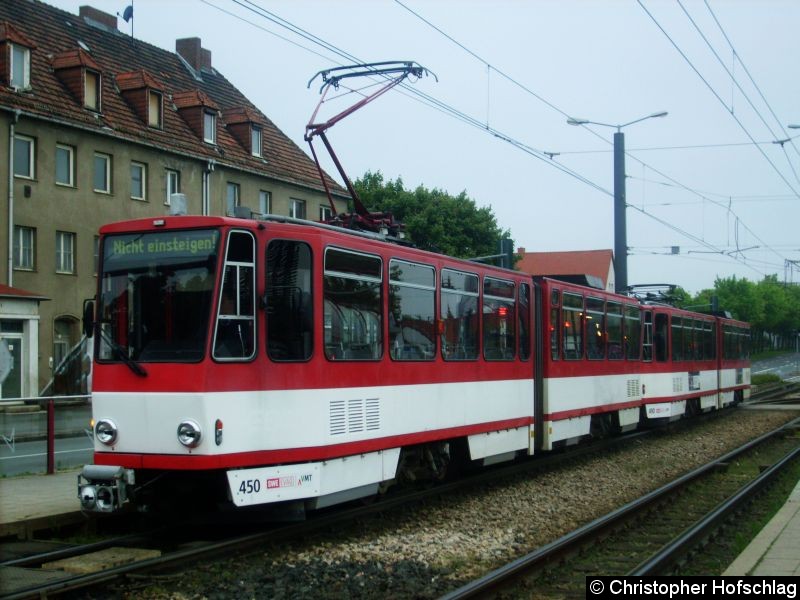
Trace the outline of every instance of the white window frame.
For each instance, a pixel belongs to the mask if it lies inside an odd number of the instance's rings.
[[[251,125],[251,152],[252,156],[258,157],[262,157],[263,139],[263,129],[255,125]]]
[[[241,189],[240,184],[233,182],[226,182],[226,188],[225,207],[227,215],[233,215],[235,211],[235,207],[240,206],[241,198]],[[233,192],[233,198],[231,198],[231,192]],[[233,206],[231,206],[231,200],[233,200]]]
[[[298,199],[290,199],[290,217],[300,219],[305,219],[307,214],[306,209],[306,201]],[[302,207],[303,216],[297,216],[298,211],[298,207]]]
[[[216,115],[214,112],[205,110],[203,113],[203,141],[210,144],[216,144]]]
[[[56,273],[63,274],[75,274],[75,232],[56,231]]]
[[[324,222],[334,216],[331,207],[328,205],[319,205],[319,221]]]
[[[31,49],[19,44],[11,43],[9,55],[10,56],[9,75],[10,86],[17,90],[24,90],[30,88],[30,67]],[[15,79],[16,60],[15,55],[21,50],[23,63],[22,70],[22,83]]]
[[[111,155],[99,152],[95,152],[93,156],[93,162],[92,183],[94,192],[106,194],[111,194],[112,187],[111,178],[111,165],[112,157]],[[97,169],[96,160],[99,159],[105,159],[105,166],[104,183],[105,189],[99,189],[94,187],[95,183],[96,167]]]
[[[148,90],[148,126],[159,129],[163,129],[163,95],[159,92],[152,90]]]
[[[147,165],[137,161],[131,161],[131,198],[135,200],[146,201],[147,175]],[[133,170],[136,168],[140,169],[141,191],[141,196],[134,195],[133,182],[134,184]]]
[[[14,163],[14,177],[26,179],[34,179],[35,171],[35,139],[31,137],[23,135],[15,134],[14,137],[14,154],[16,154],[16,145],[17,141],[28,144],[28,157],[29,168],[27,173],[19,173],[18,170],[19,166],[15,160]]]
[[[74,147],[64,144],[56,143],[55,160],[55,167],[56,167],[54,175],[56,185],[68,187],[75,187],[74,174],[74,154],[75,150]],[[67,153],[68,165],[67,164],[68,172],[68,181],[58,181],[58,157],[60,151],[64,151]]]
[[[95,112],[101,112],[101,82],[102,78],[99,72],[89,69],[84,69],[84,107]],[[89,83],[92,79],[94,82],[94,90],[91,90]]]
[[[262,214],[270,214],[272,210],[271,201],[271,192],[263,190],[259,190],[259,212]]]
[[[165,183],[166,181],[165,189],[166,197],[164,205],[169,206],[171,202],[171,195],[175,193],[180,193],[180,171],[172,169],[166,169]]]
[[[13,268],[16,270],[22,270],[31,271],[35,270],[35,255],[36,229],[31,227],[23,226],[14,226],[13,254]],[[23,239],[23,233],[28,233],[28,240]],[[29,242],[26,248],[25,241]]]

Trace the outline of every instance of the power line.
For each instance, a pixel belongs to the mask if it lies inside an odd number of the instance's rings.
[[[482,123],[473,117],[432,96],[402,84],[405,90],[420,98],[425,104],[478,129],[487,132],[555,168],[613,198],[613,193],[563,165],[547,158],[547,153],[536,149]],[[273,23],[294,33],[336,55],[362,65],[364,61],[315,35],[295,25],[249,0],[243,0],[249,7],[239,0],[231,0],[236,4]],[[725,255],[722,251],[702,239],[635,206],[628,205],[654,220],[717,253]],[[568,115],[553,105],[536,96],[566,117]],[[727,255],[737,262],[742,262],[733,256]],[[305,50],[303,45],[293,44]],[[494,70],[506,77],[500,70]],[[520,83],[514,82],[524,89]],[[592,132],[603,139],[599,134]]]
[[[708,2],[708,0],[703,0],[709,12],[732,51],[735,58],[736,58],[772,115],[775,120],[778,124],[784,136],[789,137],[783,125],[783,122],[779,119],[764,95],[760,88],[742,60],[740,55],[733,45],[729,37],[722,26]],[[796,152],[800,155],[800,151],[792,140],[792,145]]]
[[[800,196],[788,180],[761,148],[757,145],[754,138],[736,115],[728,110],[725,102],[713,87],[700,72],[658,21],[647,9],[642,2],[642,0],[637,0],[637,2],[685,61],[722,105],[735,121],[759,151],[767,162],[771,165],[773,169],[799,200]]]

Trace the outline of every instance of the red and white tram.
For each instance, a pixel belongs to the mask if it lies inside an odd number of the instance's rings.
[[[746,324],[640,302],[586,287],[451,258],[385,241],[379,236],[298,220],[171,216],[111,224],[102,228],[99,285],[93,330],[96,336],[93,387],[95,458],[79,475],[79,496],[83,509],[108,512],[130,505],[146,506],[184,494],[238,507],[290,501],[317,508],[373,494],[394,481],[442,477],[452,460],[497,462],[567,444],[599,432],[637,427],[649,420],[672,418],[722,406],[748,393],[750,372],[746,356]]]

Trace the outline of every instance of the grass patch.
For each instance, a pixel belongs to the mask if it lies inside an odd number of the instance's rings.
[[[751,384],[758,386],[773,383],[779,383],[782,381],[781,377],[776,374],[768,373],[762,374],[755,374],[751,376]]]

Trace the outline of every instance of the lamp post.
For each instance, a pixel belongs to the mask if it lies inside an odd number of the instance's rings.
[[[566,123],[577,126],[589,124],[617,128],[613,138],[614,146],[614,220],[615,240],[614,251],[615,273],[615,291],[620,294],[627,291],[628,284],[627,275],[627,246],[626,221],[625,164],[624,135],[621,130],[625,127],[648,119],[664,117],[669,113],[662,111],[619,125],[596,122],[584,119],[569,118]]]

